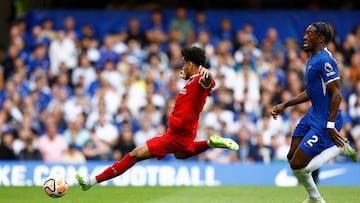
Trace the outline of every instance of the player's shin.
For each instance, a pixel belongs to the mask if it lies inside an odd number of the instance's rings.
[[[341,148],[338,147],[334,145],[334,146],[331,147],[323,151],[319,154],[314,157],[304,169],[305,171],[310,173],[314,171],[319,168],[331,159],[339,155],[341,151]]]
[[[299,182],[300,183],[304,186],[310,198],[314,200],[322,199],[322,198],[311,175],[311,173],[304,170],[304,169],[301,169],[297,170],[293,170],[293,171]]]
[[[96,182],[99,183],[113,178],[118,176],[122,174],[130,168],[136,163],[136,160],[131,157],[129,153],[127,154],[126,154],[122,160],[116,162],[111,166],[106,169],[100,174],[95,177],[96,178]]]

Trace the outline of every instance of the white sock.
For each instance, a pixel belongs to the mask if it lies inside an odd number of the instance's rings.
[[[304,169],[304,171],[311,173],[319,168],[331,159],[339,155],[342,149],[334,145],[335,146],[329,147],[331,148],[326,149],[319,154],[314,157]]]
[[[97,181],[95,177],[89,177],[89,183],[90,185],[94,185],[97,184]]]
[[[321,199],[321,196],[312,177],[310,172],[306,172],[304,169],[301,169],[297,170],[293,170],[294,173],[298,180],[305,188],[307,192],[311,199],[317,200]]]

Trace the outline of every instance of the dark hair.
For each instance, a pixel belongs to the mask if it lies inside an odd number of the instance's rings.
[[[317,34],[324,37],[325,39],[325,43],[328,44],[331,38],[331,32],[329,28],[328,24],[327,24],[324,22],[313,22],[315,23],[310,24],[316,28],[316,30]]]
[[[200,48],[196,47],[185,47],[181,52],[181,53],[185,60],[195,63],[198,66],[204,66],[205,64],[206,59],[204,50]]]

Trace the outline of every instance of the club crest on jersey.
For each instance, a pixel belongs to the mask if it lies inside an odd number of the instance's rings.
[[[326,76],[328,76],[328,77],[333,75],[336,74],[334,70],[332,65],[328,62],[327,61],[324,65],[324,68],[326,72]]]

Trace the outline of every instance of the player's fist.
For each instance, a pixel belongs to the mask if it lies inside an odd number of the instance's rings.
[[[184,71],[182,69],[180,72],[180,78],[184,79],[185,80],[186,80],[185,77]]]
[[[210,77],[209,76],[209,70],[204,67],[200,65],[199,67],[199,71],[200,75],[204,76],[206,78]]]

